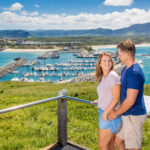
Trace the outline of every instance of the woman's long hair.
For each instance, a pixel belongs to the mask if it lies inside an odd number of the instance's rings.
[[[95,77],[97,82],[100,83],[103,76],[103,71],[101,67],[100,66],[101,61],[103,56],[107,56],[110,57],[112,64],[112,68],[111,66],[109,73],[112,69],[113,71],[114,66],[112,58],[110,55],[110,54],[104,52],[104,53],[99,54],[97,62],[96,67]]]

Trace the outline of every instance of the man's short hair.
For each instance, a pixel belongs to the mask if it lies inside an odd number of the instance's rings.
[[[136,50],[135,45],[132,41],[128,39],[129,40],[126,40],[122,42],[117,45],[117,49],[118,47],[121,51],[128,52],[132,55],[131,56],[135,57]]]

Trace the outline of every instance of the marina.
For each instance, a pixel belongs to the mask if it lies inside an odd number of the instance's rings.
[[[14,81],[38,82],[49,82],[56,83],[64,81],[71,80],[71,82],[75,82],[87,80],[93,79],[93,77],[87,75],[90,73],[95,72],[96,67],[97,57],[101,52],[106,51],[110,53],[114,61],[115,66],[120,66],[116,68],[116,70],[119,74],[121,73],[121,69],[119,69],[124,67],[120,65],[120,61],[117,58],[116,49],[110,48],[106,49],[96,49],[95,51],[87,53],[85,50],[80,53],[76,51],[76,53],[69,53],[65,52],[67,51],[62,52],[61,50],[56,52],[52,51],[42,52],[20,53],[14,52],[13,55],[9,52],[1,52],[1,54],[5,55],[5,58],[7,54],[12,59],[23,57],[28,61],[18,68],[12,70],[8,72],[9,73],[0,78],[0,82],[9,80]],[[147,63],[147,61],[142,60],[143,58],[147,60],[148,59],[147,55],[140,53],[138,53],[136,57],[137,62],[141,65],[143,69],[146,73],[146,80],[148,77],[147,74],[148,70],[145,71]],[[48,55],[50,56],[46,58],[39,59],[39,57],[44,56]],[[145,83],[150,83],[148,79]],[[57,56],[53,58],[52,59],[52,55]],[[78,57],[79,55],[79,53],[82,57]],[[85,55],[88,57],[84,57]],[[89,57],[89,55],[91,56],[93,57]],[[83,78],[84,80],[80,79]],[[9,64],[5,65],[6,66]]]

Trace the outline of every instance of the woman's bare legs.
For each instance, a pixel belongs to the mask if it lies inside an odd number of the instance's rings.
[[[109,130],[111,129],[99,129],[99,146],[100,150],[115,150],[114,146],[114,142],[115,134],[114,134]]]

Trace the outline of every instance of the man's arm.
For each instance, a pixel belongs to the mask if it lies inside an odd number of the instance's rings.
[[[123,103],[121,104],[120,108],[113,112],[109,114],[109,118],[112,120],[116,118],[117,116],[122,114],[130,109],[135,103],[139,90],[135,89],[127,89],[127,96]]]

